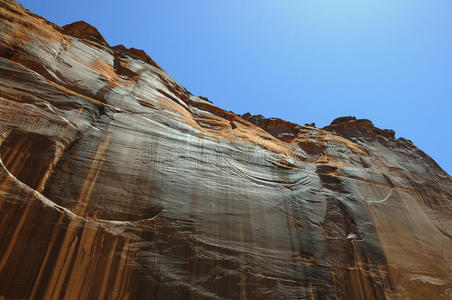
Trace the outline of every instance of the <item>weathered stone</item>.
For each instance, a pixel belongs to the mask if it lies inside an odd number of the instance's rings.
[[[432,159],[407,140],[395,138],[393,132],[378,129],[369,121],[352,118],[338,119],[321,130],[312,125],[302,126],[278,119],[247,115],[241,116],[219,109],[206,98],[192,95],[166,73],[144,52],[119,46],[111,48],[98,31],[86,23],[77,23],[61,28],[6,0],[0,2],[0,299],[447,299],[451,299],[452,223],[451,219],[452,179]]]

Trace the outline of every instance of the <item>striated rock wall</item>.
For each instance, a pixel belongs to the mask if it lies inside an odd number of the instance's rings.
[[[339,118],[323,129],[248,114],[241,116],[222,110],[203,97],[194,96],[176,82],[143,51],[122,46],[110,47],[98,31],[87,23],[79,22],[61,28],[26,10],[14,1],[0,1],[0,299],[450,299],[452,295],[451,265],[452,261],[452,179],[432,159],[407,140],[395,138],[392,131],[375,128],[371,122],[350,117]]]

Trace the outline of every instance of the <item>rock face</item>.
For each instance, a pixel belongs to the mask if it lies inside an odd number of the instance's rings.
[[[248,114],[241,116],[220,109],[205,98],[192,95],[166,73],[143,51],[122,46],[110,47],[98,31],[86,23],[78,22],[61,28],[26,10],[14,1],[0,1],[0,299],[451,299],[452,225],[452,179],[434,161],[407,140],[394,138],[394,132],[375,128],[371,122],[350,117],[339,118],[323,129]]]

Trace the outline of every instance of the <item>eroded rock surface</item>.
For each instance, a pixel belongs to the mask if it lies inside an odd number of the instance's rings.
[[[249,115],[240,116],[220,109],[205,98],[192,95],[165,72],[143,51],[118,46],[111,48],[96,29],[81,21],[61,28],[26,10],[13,1],[0,1],[0,299],[451,299],[452,220],[452,179],[434,161],[407,140],[395,138],[393,132],[376,128],[367,120],[342,117],[323,129]]]

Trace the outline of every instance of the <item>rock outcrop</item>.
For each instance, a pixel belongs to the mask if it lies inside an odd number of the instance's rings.
[[[83,21],[79,21],[63,26],[64,32],[65,34],[88,41],[90,40],[96,43],[98,43],[104,46],[109,46],[103,37],[96,28],[87,23]]]
[[[110,46],[96,29],[80,21],[61,28],[26,10],[14,1],[0,1],[0,299],[450,299],[452,295],[452,211],[452,179],[428,156],[407,140],[395,138],[392,131],[375,128],[370,121],[347,117],[338,119],[323,129],[248,114],[241,116],[222,110],[203,97],[194,96],[176,82],[143,51]]]

